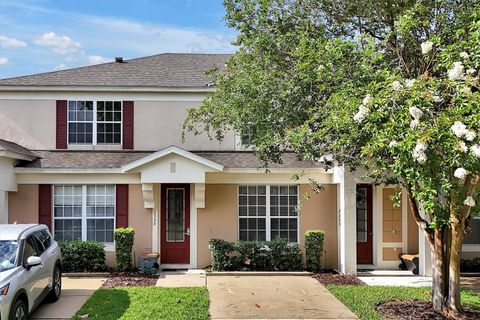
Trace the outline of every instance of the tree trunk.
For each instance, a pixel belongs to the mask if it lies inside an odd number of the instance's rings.
[[[448,284],[447,279],[447,274],[446,269],[447,264],[445,260],[444,241],[444,228],[440,229],[436,229],[434,235],[433,256],[432,281],[433,279],[432,288],[432,299],[433,309],[437,312],[444,313],[446,305],[447,289]]]
[[[460,257],[462,249],[462,245],[464,236],[461,225],[458,221],[453,221],[451,229],[452,234],[451,237],[450,258],[449,261],[449,276],[448,295],[447,308],[456,313],[461,313],[462,309],[460,297]]]

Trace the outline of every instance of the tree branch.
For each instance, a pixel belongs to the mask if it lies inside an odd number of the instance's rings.
[[[427,238],[429,242],[433,247],[434,244],[434,233],[432,229],[430,227],[428,221],[421,217],[418,206],[411,190],[410,186],[409,185],[406,189],[410,207],[414,216],[416,222],[419,227],[427,234]]]

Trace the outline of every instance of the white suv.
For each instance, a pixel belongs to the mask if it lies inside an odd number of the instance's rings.
[[[27,319],[28,315],[47,297],[52,301],[58,300],[61,294],[61,252],[57,243],[52,237],[45,225],[31,224],[27,225],[13,224],[0,224],[0,320],[14,320]]]

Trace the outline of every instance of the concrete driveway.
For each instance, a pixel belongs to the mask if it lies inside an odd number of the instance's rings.
[[[57,302],[53,303],[43,302],[38,308],[28,319],[71,319],[75,314],[94,292],[102,285],[105,280],[104,278],[98,278],[88,277],[76,278],[62,277],[62,293],[61,297]]]
[[[323,286],[316,280],[308,276],[252,276],[243,275],[239,276],[207,276],[207,283],[210,299],[210,314],[212,319],[343,319],[358,319],[355,315],[339,301]]]

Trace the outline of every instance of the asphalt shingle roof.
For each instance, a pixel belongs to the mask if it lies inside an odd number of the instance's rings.
[[[10,141],[0,139],[0,151],[8,151],[13,152],[19,154],[30,156],[34,157],[35,156],[31,151],[27,149],[22,146]]]
[[[119,168],[124,165],[140,159],[154,153],[152,152],[122,151],[31,151],[39,158],[31,162],[22,164],[21,166],[31,168],[81,168],[85,169],[90,168]],[[202,151],[193,153],[222,165],[226,168],[258,168],[260,163],[253,152],[206,152]],[[282,158],[284,164],[271,164],[269,168],[322,168],[323,164],[311,161],[299,161],[295,153],[285,153]]]
[[[173,88],[177,87],[192,88],[207,87],[211,80],[205,73],[215,67],[222,68],[230,54],[199,54],[167,53],[147,57],[126,60],[122,63],[114,62],[90,66],[25,76],[0,80],[0,86],[88,86],[111,87],[148,87]]]

